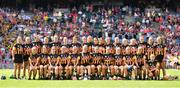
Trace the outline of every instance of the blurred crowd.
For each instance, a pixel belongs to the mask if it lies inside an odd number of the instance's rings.
[[[138,39],[140,35],[144,35],[146,37],[145,41],[151,36],[157,37],[159,35],[163,35],[167,49],[168,49],[168,55],[166,56],[167,60],[167,67],[174,67],[174,65],[180,58],[180,15],[178,11],[171,11],[167,8],[160,8],[153,6],[149,6],[143,9],[137,8],[139,7],[123,6],[101,7],[94,8],[92,4],[83,5],[78,8],[75,7],[70,9],[70,12],[48,12],[41,9],[32,9],[31,11],[10,9],[11,8],[0,8],[0,63],[3,63],[5,68],[13,68],[11,57],[11,49],[16,40],[17,36],[29,36],[33,39],[34,36],[40,36],[42,42],[45,36],[50,37],[48,38],[53,38],[54,35],[58,35],[61,41],[63,37],[67,37],[71,43],[71,40],[74,35],[78,36],[80,42],[81,42],[80,38],[84,36],[90,35],[94,37],[104,37],[104,38],[108,36],[112,38],[112,42],[117,35],[121,40],[124,38],[131,39],[133,38]],[[0,68],[3,68],[1,64]]]

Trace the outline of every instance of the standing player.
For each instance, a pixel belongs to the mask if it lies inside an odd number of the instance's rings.
[[[164,44],[163,45],[163,41],[161,37],[159,37],[161,36],[157,37],[157,41],[156,50],[156,58],[154,59],[156,59],[158,63],[157,66],[159,63],[160,68],[159,66],[159,69],[162,69],[163,73],[163,76],[166,76],[165,67],[165,63],[164,58],[166,54],[166,48]]]
[[[16,77],[16,73],[18,70],[18,79],[20,79],[21,65],[22,67],[23,59],[23,49],[22,38],[20,37],[18,37],[16,43],[13,47],[12,52],[12,58],[14,62],[14,78],[17,79]]]
[[[28,67],[28,71],[29,71],[29,67],[27,66],[29,66],[29,59],[31,52],[32,45],[30,39],[30,37],[26,37],[25,40],[25,44],[23,46],[24,53],[23,58],[23,78],[27,77],[26,76],[26,68]]]
[[[42,49],[41,53],[42,52],[40,55],[39,64],[40,62],[40,70],[39,79],[46,79],[47,77],[47,75],[48,71],[47,71],[49,66],[48,61],[48,57],[49,53],[48,52],[48,48],[44,45],[43,45]]]
[[[148,66],[150,66],[148,65],[147,61],[150,60],[150,57],[152,53],[154,55],[155,54],[155,46],[154,45],[153,37],[149,37],[148,42],[147,41],[146,64],[145,65],[147,72],[149,72],[148,70],[149,70],[149,67]],[[147,73],[148,74],[148,73]],[[147,76],[148,76],[148,75]]]
[[[39,55],[41,53],[41,49],[42,43],[40,40],[39,36],[37,35],[34,40],[34,42],[32,42],[33,46],[34,48],[34,46],[37,47]]]
[[[69,76],[69,69],[68,64],[69,60],[68,62],[69,58],[69,54],[66,46],[62,46],[61,48],[60,61],[59,59],[60,69],[60,73],[59,71],[60,75],[59,73],[60,77],[62,77],[64,79],[66,79],[64,78]],[[64,71],[64,72],[63,73],[63,71]],[[63,76],[63,74],[64,74],[64,75]]]
[[[74,36],[72,41],[71,48],[71,53],[72,51],[72,47],[76,46],[78,49],[78,53],[82,52],[81,51],[81,45],[82,44],[78,43],[77,38],[78,37]]]
[[[139,41],[139,46],[143,48],[143,49],[142,53],[145,54],[147,50],[147,44],[144,40],[144,36],[142,36],[144,35],[140,36]]]
[[[100,45],[97,44],[99,44],[98,39],[96,37],[93,39],[92,52],[92,53],[95,52],[95,47]]]
[[[62,45],[58,42],[58,36],[56,34],[53,38],[53,42],[51,43],[51,47],[55,47],[55,54],[60,54],[60,51],[59,53],[60,49],[60,48],[58,47]]]

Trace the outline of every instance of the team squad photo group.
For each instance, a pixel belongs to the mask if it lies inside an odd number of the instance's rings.
[[[13,79],[20,79],[25,78],[29,80],[39,80],[37,79],[44,80],[163,80],[168,79],[166,73],[165,66],[166,62],[164,58],[165,58],[167,49],[166,49],[163,36],[159,36],[155,38],[150,36],[145,43],[145,38],[142,34],[137,41],[133,38],[129,40],[125,38],[120,41],[119,37],[115,37],[113,42],[111,37],[105,37],[107,38],[99,37],[85,36],[81,38],[74,36],[71,43],[68,43],[68,37],[62,37],[60,39],[58,35],[54,35],[52,39],[45,37],[42,42],[38,35],[34,38],[26,37],[20,37],[22,36],[17,37],[16,42],[12,48],[12,58],[14,62],[14,72]],[[162,75],[159,75],[162,69]],[[23,71],[21,75],[21,70]],[[81,41],[80,43],[79,38]]]

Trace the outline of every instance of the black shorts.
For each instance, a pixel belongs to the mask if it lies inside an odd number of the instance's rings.
[[[17,55],[16,53],[14,60],[14,63],[23,63],[23,56],[20,54]]]
[[[23,58],[24,63],[26,61],[28,61],[30,55],[24,55]]]
[[[158,61],[156,62],[162,62],[164,57],[164,55],[157,55],[155,59],[156,60]]]

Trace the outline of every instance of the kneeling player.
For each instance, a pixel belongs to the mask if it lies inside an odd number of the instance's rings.
[[[138,72],[139,79],[142,79],[142,76],[144,81],[146,78],[146,66],[145,68],[146,60],[145,62],[146,58],[146,57],[143,53],[143,49],[140,45],[138,48],[138,50],[136,55],[137,61],[137,63],[139,68],[138,69],[137,68]],[[143,73],[143,74],[142,75],[142,73]]]
[[[54,54],[56,53],[56,50],[54,46],[51,48],[51,53],[48,58],[49,65],[48,70],[48,78],[50,79],[54,79],[52,80],[57,79],[58,79],[59,75],[59,58],[58,54]]]
[[[152,54],[151,54],[149,62],[148,60],[149,70],[148,75],[150,79],[156,78],[154,79],[156,80],[160,78],[158,78],[159,76],[159,71],[158,67],[155,67],[158,65],[156,59],[155,61],[155,56]]]
[[[42,48],[42,51],[40,59],[40,73],[39,77],[40,79],[45,78],[47,78],[47,72],[48,74],[47,70],[49,65],[48,62],[48,51],[46,47],[44,45]]]
[[[37,73],[37,70],[39,59],[38,49],[35,47],[33,47],[32,50],[32,54],[29,59],[30,65],[29,78],[29,80],[31,80],[31,76],[33,72],[33,77],[34,81]]]
[[[80,61],[80,55],[78,53],[78,49],[75,45],[72,50],[72,54],[70,56],[71,60],[70,65],[73,66],[73,71],[74,72],[70,71],[70,75],[74,78],[72,79],[76,78],[79,78],[81,76],[80,72],[81,74]]]

